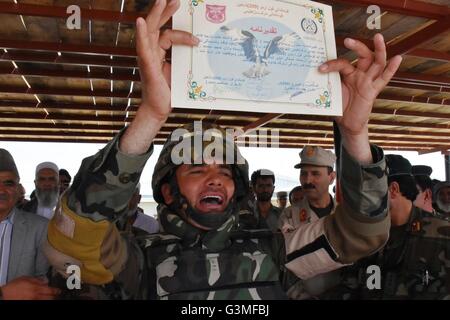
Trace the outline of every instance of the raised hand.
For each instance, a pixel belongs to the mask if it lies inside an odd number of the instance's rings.
[[[341,132],[344,145],[351,155],[361,162],[371,162],[371,157],[368,136],[368,125],[369,117],[377,96],[388,83],[394,75],[400,65],[402,60],[401,56],[396,56],[391,59],[387,65],[386,59],[387,55],[384,40],[382,34],[376,34],[374,38],[374,44],[375,52],[372,52],[366,45],[359,41],[347,38],[344,43],[347,48],[353,50],[358,56],[358,62],[355,67],[347,59],[337,59],[329,61],[319,68],[320,71],[326,73],[335,71],[340,72],[342,81],[343,116],[335,119],[339,126]]]
[[[136,23],[136,49],[138,57],[138,63],[141,81],[141,104],[134,120],[122,138],[120,144],[121,151],[130,154],[140,154],[146,151],[171,112],[171,98],[170,83],[171,65],[165,61],[166,52],[173,44],[193,46],[198,44],[198,39],[191,34],[183,31],[169,30],[160,31],[161,27],[170,19],[180,6],[179,0],[157,0],[146,18],[137,18]]]

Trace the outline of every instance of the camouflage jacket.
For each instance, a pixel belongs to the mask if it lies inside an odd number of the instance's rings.
[[[450,226],[449,222],[438,218],[432,214],[413,206],[408,223],[404,225],[391,228],[390,237],[385,247],[374,255],[363,259],[354,265],[345,268],[342,272],[341,284],[321,297],[323,299],[385,299],[389,300],[400,299],[425,299],[430,300],[450,298]],[[381,274],[381,287],[369,289],[367,281],[371,274],[367,271],[369,266],[379,266]]]
[[[334,214],[304,226],[277,241],[278,246],[268,245],[274,239],[255,242],[258,237],[232,237],[232,224],[200,236],[191,231],[192,226],[185,224],[186,229],[179,234],[167,227],[178,223],[165,225],[165,232],[178,238],[177,243],[167,244],[161,241],[162,247],[153,244],[154,236],[136,242],[132,237],[121,235],[114,224],[124,213],[151,150],[146,155],[129,157],[118,150],[119,135],[95,155],[84,160],[72,186],[66,193],[49,224],[48,241],[46,252],[50,262],[59,273],[64,273],[67,264],[78,264],[81,269],[81,278],[84,283],[102,286],[115,281],[120,284],[129,297],[140,298],[151,297],[170,298],[171,292],[184,292],[186,297],[208,298],[217,289],[204,287],[208,283],[219,284],[228,291],[223,294],[214,294],[214,298],[233,296],[245,298],[254,297],[247,286],[249,279],[256,279],[274,284],[278,278],[286,289],[283,270],[288,270],[300,279],[307,279],[343,266],[379,250],[387,240],[390,220],[387,210],[387,182],[384,156],[381,149],[372,146],[373,164],[362,166],[353,160],[343,148],[342,153],[342,186],[344,203],[337,206]],[[190,271],[173,261],[180,261],[184,264],[203,264],[196,275],[196,282],[188,282],[190,286],[172,291],[174,287],[181,288],[170,279],[174,274],[181,283]],[[231,265],[242,266],[240,275],[228,276]],[[158,270],[161,279],[152,278],[153,270]],[[177,216],[169,212],[167,216],[173,223]],[[211,273],[212,268],[217,269],[221,272]],[[233,291],[242,288],[246,293]],[[260,269],[262,259],[265,270]],[[196,283],[201,283],[202,287],[195,287]],[[267,296],[258,292],[259,297]],[[219,258],[223,254],[226,259]]]

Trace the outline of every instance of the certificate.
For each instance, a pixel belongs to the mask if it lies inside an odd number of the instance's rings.
[[[189,31],[200,39],[198,47],[174,46],[172,53],[172,107],[278,113],[334,115],[342,115],[341,83],[338,73],[322,74],[318,72],[318,67],[327,60],[336,59],[336,51],[332,10],[330,6],[310,1],[298,0],[181,0],[181,7],[173,18],[173,29]]]

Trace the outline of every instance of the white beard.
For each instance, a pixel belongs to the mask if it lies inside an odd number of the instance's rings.
[[[45,207],[55,207],[57,203],[59,195],[59,189],[55,188],[49,191],[43,191],[39,189],[36,189],[36,196],[38,200],[39,205]]]

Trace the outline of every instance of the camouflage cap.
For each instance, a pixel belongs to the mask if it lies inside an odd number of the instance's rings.
[[[5,149],[0,149],[0,171],[7,171],[12,172],[18,177],[16,178],[20,178],[15,162],[11,154]]]
[[[432,172],[433,171],[431,167],[424,165],[415,165],[413,166],[412,167],[412,174],[415,176],[431,176]]]
[[[412,167],[411,163],[407,159],[400,155],[392,154],[388,154],[390,155],[386,155],[386,160],[388,171],[388,177],[406,175],[412,176]]]
[[[300,158],[300,162],[293,168],[299,169],[303,165],[324,166],[333,168],[336,161],[336,156],[330,151],[326,150],[321,147],[315,146],[305,146],[299,154]]]

